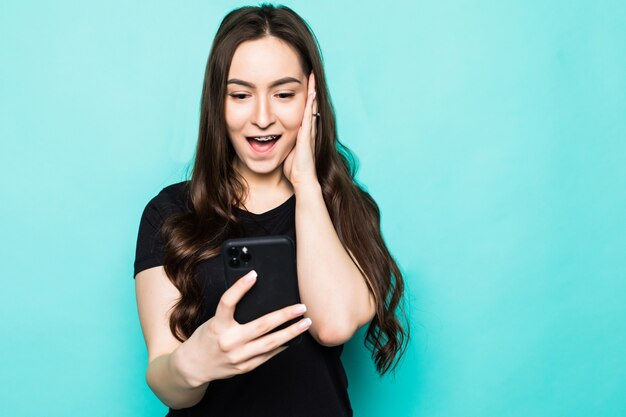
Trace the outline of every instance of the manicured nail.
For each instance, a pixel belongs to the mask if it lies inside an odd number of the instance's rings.
[[[245,275],[244,279],[246,283],[248,283],[252,282],[256,279],[257,275],[257,274],[255,270],[251,270],[248,274]]]
[[[303,304],[297,304],[293,309],[294,314],[301,314],[305,312],[306,312],[307,309],[305,305]]]
[[[298,328],[302,330],[308,329],[310,326],[312,322],[310,318],[305,318],[298,323]]]

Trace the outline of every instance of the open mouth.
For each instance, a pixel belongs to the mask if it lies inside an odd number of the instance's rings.
[[[266,153],[270,151],[278,141],[282,135],[268,135],[264,136],[245,137],[253,150],[258,153]]]

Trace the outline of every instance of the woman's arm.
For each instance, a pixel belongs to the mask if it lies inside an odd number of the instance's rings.
[[[136,292],[140,321],[148,351],[148,366],[146,377],[149,386],[162,402],[172,408],[184,408],[193,406],[202,399],[210,381],[227,378],[250,371],[287,348],[282,345],[308,329],[311,323],[310,319],[303,319],[282,330],[267,334],[269,331],[286,322],[302,315],[307,307],[300,305],[290,306],[267,314],[242,326],[234,320],[235,307],[244,294],[255,284],[256,272],[248,273],[229,288],[221,297],[214,317],[200,325],[183,344],[172,335],[169,325],[170,308],[180,299],[180,293],[167,276],[163,267],[159,266],[142,271],[136,275]]]
[[[350,339],[357,329],[371,320],[375,312],[375,302],[363,276],[351,256],[342,245],[335,230],[325,204],[316,172],[314,156],[316,129],[315,115],[317,111],[314,74],[310,73],[308,84],[308,94],[302,122],[294,148],[284,161],[283,171],[295,190],[296,202],[297,271],[301,299],[309,308],[307,316],[312,319],[311,333],[319,343],[329,346],[339,345]]]
[[[136,287],[136,295],[140,321],[148,352],[148,367],[146,373],[146,380],[151,389],[163,403],[172,408],[182,408],[194,405],[202,398],[209,383],[193,385],[182,370],[187,368],[185,361],[186,355],[176,358],[176,354],[182,351],[192,343],[188,339],[184,344],[177,340],[171,333],[169,326],[169,310],[180,296],[179,292],[170,281],[162,266],[142,271],[135,277]]]
[[[294,184],[296,199],[297,266],[299,287],[302,300],[308,307],[307,316],[311,318],[313,323],[309,331],[323,345],[332,346],[342,344],[351,338],[358,328],[369,322],[373,318],[375,311],[375,303],[364,278],[351,256],[342,245],[335,230],[324,201],[320,185],[316,180],[303,183]]]

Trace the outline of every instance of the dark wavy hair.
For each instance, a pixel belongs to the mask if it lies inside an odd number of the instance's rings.
[[[234,53],[237,47],[244,42],[268,36],[279,38],[295,49],[299,56],[304,74],[315,73],[319,117],[315,150],[316,170],[327,208],[342,245],[353,253],[375,299],[376,313],[367,330],[365,345],[370,348],[378,371],[382,374],[394,369],[406,348],[408,333],[398,320],[397,310],[404,312],[401,303],[404,287],[401,272],[388,250],[381,235],[379,209],[374,200],[356,184],[354,178],[356,167],[351,153],[337,138],[334,111],[330,99],[318,44],[311,30],[304,20],[288,7],[282,6],[262,5],[258,7],[242,7],[226,15],[216,34],[206,67],[201,103],[199,134],[191,179],[186,186],[190,211],[167,218],[162,229],[166,250],[164,268],[169,278],[182,295],[170,314],[170,330],[180,342],[189,337],[199,325],[202,311],[200,286],[195,276],[195,268],[198,263],[219,254],[219,246],[225,239],[242,235],[242,228],[233,213],[233,208],[241,204],[246,192],[245,183],[233,167],[235,152],[228,137],[225,119],[225,105],[227,78]]]

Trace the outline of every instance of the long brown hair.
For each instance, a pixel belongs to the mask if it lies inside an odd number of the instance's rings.
[[[371,350],[378,371],[382,374],[395,367],[406,346],[408,334],[398,319],[397,310],[402,311],[403,279],[399,269],[384,243],[380,229],[380,214],[376,202],[354,182],[355,167],[351,153],[337,138],[334,112],[328,92],[324,71],[317,41],[307,23],[288,7],[280,6],[262,5],[258,7],[243,7],[229,13],[222,22],[215,37],[206,67],[201,103],[199,134],[191,179],[186,186],[190,211],[167,218],[162,230],[166,248],[164,268],[171,281],[181,293],[181,298],[173,308],[170,318],[170,330],[181,342],[190,336],[198,326],[201,313],[201,292],[194,274],[196,264],[218,254],[220,244],[226,239],[241,235],[242,229],[233,213],[233,208],[241,203],[246,191],[244,183],[233,167],[235,153],[227,134],[224,111],[228,71],[236,48],[243,42],[267,36],[277,37],[293,47],[299,55],[303,72],[308,75],[312,70],[315,76],[319,117],[315,151],[316,170],[327,208],[341,243],[353,253],[376,301],[376,313],[367,330],[365,343]]]

